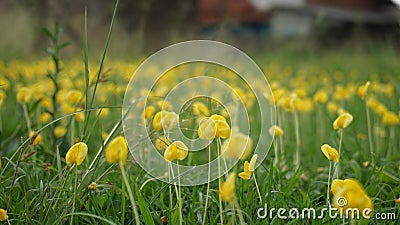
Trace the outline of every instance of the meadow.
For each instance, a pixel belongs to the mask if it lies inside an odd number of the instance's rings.
[[[54,30],[45,30],[51,43],[47,58],[0,61],[0,221],[5,224],[398,224],[400,220],[399,132],[400,116],[400,67],[396,50],[373,45],[368,49],[354,51],[343,49],[305,52],[292,47],[254,54],[248,53],[258,65],[269,83],[270,90],[252,86],[241,79],[233,72],[215,65],[201,64],[196,67],[181,65],[167,72],[151,90],[136,90],[132,105],[135,110],[131,127],[122,127],[125,116],[123,103],[128,84],[134,72],[144,60],[119,59],[107,57],[107,44],[99,61],[89,59],[86,35],[83,57],[63,59],[61,52],[68,44],[59,43],[59,27],[55,25]],[[185,102],[183,108],[174,108],[174,103],[166,98],[176,85],[188,79],[202,76],[217,78],[225,82],[232,90],[212,89],[211,83],[196,83],[209,92],[209,96],[200,96]],[[352,219],[324,214],[318,218],[301,217],[302,208],[314,208],[317,214],[328,207],[339,209],[355,208],[361,211],[368,208],[367,218]],[[192,186],[179,183],[189,182],[179,175],[179,164],[192,167],[213,162],[201,176],[208,181]],[[190,145],[173,136],[173,129],[180,128],[187,139],[197,139],[209,143],[192,152]],[[138,135],[132,139],[130,129],[137,125],[147,132],[151,150]],[[158,162],[151,154],[158,155],[167,166],[155,177],[147,170]],[[270,118],[261,118],[260,100],[268,103],[276,114]],[[243,130],[240,124],[244,117],[237,112],[240,104],[248,118],[248,130]],[[272,145],[261,146],[255,151],[257,144],[266,137]],[[160,73],[158,65],[154,65],[148,73]],[[138,163],[136,154],[148,161]],[[278,207],[287,210],[281,216],[277,211]],[[271,207],[277,209],[264,217],[261,213],[270,212]],[[229,104],[215,100],[229,98]],[[256,92],[262,94],[262,100],[256,98]],[[177,96],[177,101],[190,91]],[[342,205],[339,199],[347,201]]]

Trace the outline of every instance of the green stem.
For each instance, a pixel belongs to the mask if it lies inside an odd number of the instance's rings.
[[[119,163],[120,167],[124,182],[126,186],[130,200],[133,211],[133,215],[135,219],[136,225],[140,225],[139,215],[137,210],[133,194],[127,178],[126,175],[126,173],[123,165],[121,164],[123,163]]]
[[[70,224],[72,225],[73,223],[74,214],[76,202],[76,198],[77,182],[77,166],[78,165],[74,164],[74,189],[72,210]]]
[[[219,190],[221,190],[221,162],[220,149],[218,144],[217,143],[218,159],[218,180]],[[219,209],[220,221],[221,225],[223,225],[223,221],[222,208],[222,201],[220,193],[219,196]]]
[[[262,206],[262,199],[259,188],[256,178],[256,175],[254,171],[253,178],[254,179],[257,191],[260,201],[260,202]]]
[[[336,173],[335,171],[336,177],[337,179],[339,176],[340,169],[341,155],[342,144],[343,138],[343,129],[339,129],[339,137],[340,135],[339,140],[339,161],[337,162]]]
[[[375,158],[373,146],[372,135],[371,128],[371,124],[370,117],[369,108],[366,101],[365,100],[366,108],[367,125],[368,131],[368,135],[370,151],[372,165],[374,166],[375,164]]]
[[[330,199],[329,195],[330,189],[330,181],[331,173],[332,163],[330,160],[329,169],[328,176],[327,191],[327,205],[330,206]]]
[[[27,127],[29,134],[29,136],[32,130],[31,129],[31,121],[28,114],[28,111],[26,103],[22,103],[23,111],[24,116],[26,121]]]
[[[296,169],[298,169],[300,165],[300,149],[301,145],[300,134],[300,129],[299,124],[298,113],[296,110],[294,113],[295,126],[296,142],[296,153],[294,163]]]
[[[122,224],[126,223],[125,222],[125,209],[126,211],[125,202],[125,188],[126,190],[125,186],[124,179],[122,176],[122,188],[121,186],[122,192],[121,196],[122,206],[121,221]]]
[[[203,222],[202,224],[204,225],[205,223],[207,211],[208,201],[209,195],[210,183],[211,167],[211,148],[209,144],[208,149],[208,178],[207,187],[206,196],[205,205],[204,209]]]

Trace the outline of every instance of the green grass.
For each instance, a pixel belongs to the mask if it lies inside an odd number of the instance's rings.
[[[133,70],[140,62],[125,60],[106,60],[108,43],[113,25],[113,21],[99,65],[91,65],[88,54],[88,40],[85,34],[84,59],[78,66],[73,61],[62,61],[57,51],[50,51],[53,62],[43,64],[47,68],[35,69],[36,61],[10,61],[0,64],[1,91],[7,96],[1,105],[0,148],[1,163],[0,172],[0,208],[8,209],[9,223],[17,224],[135,224],[135,218],[131,204],[132,198],[139,212],[139,219],[142,224],[163,224],[163,219],[168,224],[179,224],[179,206],[174,186],[155,179],[144,171],[129,154],[125,169],[133,198],[129,196],[123,181],[121,169],[116,165],[109,165],[104,157],[104,148],[113,137],[121,134],[121,105],[126,84]],[[355,178],[361,183],[374,203],[374,215],[381,213],[394,213],[396,220],[358,220],[355,224],[398,224],[400,220],[400,205],[394,201],[400,197],[399,156],[399,126],[384,126],[379,115],[371,110],[371,120],[374,133],[373,137],[376,154],[376,164],[365,167],[363,163],[371,160],[368,143],[365,104],[354,92],[348,100],[333,100],[337,85],[353,85],[357,87],[369,80],[376,84],[392,85],[395,91],[392,96],[383,94],[377,89],[371,91],[388,109],[398,114],[399,110],[400,83],[399,66],[394,50],[371,44],[370,49],[353,51],[346,49],[320,51],[315,49],[306,52],[301,48],[291,47],[255,55],[255,59],[264,71],[271,84],[276,82],[289,93],[304,87],[307,91],[307,98],[311,98],[316,91],[322,89],[327,90],[330,102],[335,102],[354,116],[354,121],[344,132],[340,179]],[[339,134],[331,128],[337,114],[328,110],[325,104],[315,106],[311,112],[299,112],[301,164],[298,170],[293,163],[296,147],[295,124],[293,114],[278,106],[279,124],[285,132],[283,142],[285,163],[284,168],[273,166],[273,147],[264,149],[270,153],[255,171],[263,202],[259,202],[256,187],[252,180],[246,181],[237,177],[235,193],[239,208],[226,203],[219,207],[219,181],[211,182],[205,224],[219,224],[221,209],[224,224],[239,223],[238,209],[247,224],[341,224],[341,219],[331,219],[326,215],[320,219],[279,219],[275,211],[272,217],[262,219],[257,216],[257,211],[266,204],[268,208],[300,209],[315,207],[317,212],[326,206],[326,194],[329,162],[320,151],[320,146],[325,143],[339,147]],[[58,87],[43,95],[52,99],[54,107],[48,110],[42,103],[43,98],[33,98],[27,103],[28,115],[32,123],[32,129],[42,134],[43,144],[33,145],[30,140],[22,105],[16,101],[17,88],[38,84],[46,80]],[[181,193],[183,224],[202,224],[207,192],[207,184],[189,187],[180,187]],[[63,101],[57,100],[57,93],[65,89],[79,89],[83,95],[82,101],[73,109],[86,114],[84,122],[72,119],[77,112],[67,113],[62,111]],[[65,164],[65,154],[76,139],[87,142],[89,149],[88,156],[73,174],[76,167]],[[256,142],[260,126],[259,110],[254,106],[249,108],[249,115],[253,116],[251,136]],[[63,125],[68,129],[66,134],[58,138],[53,135],[54,126]],[[40,114],[53,110],[52,119],[44,123],[40,122]],[[48,32],[53,40],[53,48],[58,49],[61,45],[55,37],[57,26],[54,33]],[[243,161],[239,161],[232,171],[238,173],[243,171]],[[102,117],[96,109],[109,109],[110,115]],[[208,156],[200,151],[199,159],[192,162],[202,162]],[[97,182],[97,190],[89,190],[87,185]],[[181,116],[186,119],[195,118],[189,113]],[[76,193],[75,208],[72,212],[74,193]],[[102,131],[109,133],[104,141]],[[211,146],[214,151],[217,145],[215,140]],[[196,129],[196,124],[189,123],[192,129]],[[42,71],[50,71],[48,76]],[[390,148],[393,153],[387,154]],[[75,177],[78,183],[75,188]]]

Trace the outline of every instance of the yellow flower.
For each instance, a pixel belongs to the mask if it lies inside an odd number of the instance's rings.
[[[92,191],[96,190],[97,188],[97,183],[96,182],[92,182],[92,183],[88,185],[88,189]]]
[[[80,102],[82,98],[82,93],[80,91],[73,89],[74,90],[70,90],[67,94],[66,97],[65,101],[66,100],[69,104],[74,105]]]
[[[339,160],[339,156],[338,151],[334,148],[327,144],[325,144],[321,146],[321,150],[328,160],[331,161],[338,162]]]
[[[383,114],[382,119],[383,124],[388,125],[396,125],[400,124],[400,117],[395,114],[394,112],[388,111]]]
[[[104,140],[108,137],[108,133],[103,131],[101,136],[102,136],[103,141]]]
[[[108,163],[111,164],[115,163],[119,161],[123,166],[126,162],[126,161],[128,153],[128,147],[126,141],[126,139],[122,136],[117,136],[108,144],[105,150],[105,157]]]
[[[349,126],[353,119],[353,116],[351,114],[347,113],[343,113],[334,121],[333,126],[333,127],[335,130],[341,128],[343,129]]]
[[[373,211],[373,202],[360,184],[354,179],[347,179],[343,180],[337,179],[333,181],[331,187],[331,191],[333,195],[333,206],[338,209],[339,213],[346,213],[346,209],[358,209],[361,216],[364,211],[369,217]],[[351,212],[352,214],[352,210],[348,210]]]
[[[145,108],[143,113],[143,117],[147,120],[151,119],[155,112],[156,111],[155,107],[151,106],[149,106]]]
[[[278,137],[284,135],[284,131],[279,126],[273,125],[269,130],[269,134],[274,137]]]
[[[324,104],[326,103],[328,99],[328,95],[326,91],[324,90],[321,90],[317,91],[313,97],[313,101],[316,103],[320,104]]]
[[[294,111],[298,109],[298,99],[296,94],[292,94],[288,97],[287,97],[281,101],[281,105],[285,110],[290,111]]]
[[[0,209],[0,221],[4,221],[8,219],[7,211],[1,208]]]
[[[171,162],[175,160],[183,160],[187,157],[188,153],[188,149],[186,145],[183,142],[179,141],[175,141],[167,147],[164,153],[164,157],[167,161]]]
[[[160,136],[162,137],[157,138],[155,142],[155,145],[156,149],[160,150],[164,150],[172,143],[164,136]]]
[[[369,81],[364,85],[362,85],[358,88],[357,93],[359,97],[360,97],[363,101],[366,96],[368,91],[368,89],[369,85],[370,87],[370,81]]]
[[[232,204],[235,198],[235,190],[236,174],[232,172],[228,175],[228,179],[224,182],[222,183],[221,188],[219,192],[221,199],[221,200]]]
[[[77,112],[79,113],[74,114],[74,118],[78,121],[79,121],[83,122],[85,118],[85,114],[82,108],[77,108],[76,111]],[[82,112],[79,112],[80,111]]]
[[[42,123],[47,123],[49,120],[50,122],[51,116],[48,112],[45,112],[41,114],[40,119]]]
[[[50,111],[54,110],[53,109],[53,104],[51,99],[49,98],[43,98],[40,103],[44,108]]]
[[[173,108],[172,104],[168,101],[162,100],[157,102],[157,106],[162,110],[164,110],[171,111]]]
[[[258,155],[256,154],[254,154],[250,161],[250,163],[247,161],[245,161],[244,166],[244,172],[239,173],[239,177],[240,177],[245,180],[249,180],[253,174],[255,169],[255,164],[257,160]]]
[[[17,102],[22,103],[29,103],[31,99],[32,93],[31,89],[30,89],[26,87],[23,87],[19,89],[17,93],[16,100],[17,98]]]
[[[85,158],[87,154],[88,148],[86,144],[82,142],[77,142],[79,143],[74,144],[68,151],[66,155],[66,163],[68,164],[73,163],[77,163],[75,164],[80,165],[83,161]]]
[[[327,110],[331,112],[336,113],[338,112],[339,106],[334,102],[328,102],[327,106]]]
[[[237,132],[237,133],[223,143],[221,149],[221,156],[226,159],[232,158],[235,159],[243,159],[247,158],[250,153],[251,153],[252,149],[253,142],[251,138],[243,133]]]
[[[34,138],[33,135],[34,137],[35,132],[33,131],[32,130],[29,134],[29,137],[33,137],[33,138],[33,141],[32,139],[31,142],[34,146],[35,145],[42,144],[42,140],[43,142],[41,134],[36,134],[36,135]]]
[[[208,118],[209,114],[209,111],[205,104],[204,104],[201,102],[195,102],[194,104],[193,102],[192,108],[194,115],[199,116],[207,116]]]
[[[178,123],[179,119],[178,115],[175,112],[161,111],[157,113],[156,114],[153,119],[153,129],[157,131],[162,129],[163,128],[169,130],[171,129]]]
[[[198,131],[198,135],[201,139],[205,139],[210,140],[214,138],[218,138],[220,137],[224,139],[228,138],[230,135],[230,127],[226,120],[223,116],[216,114],[215,114],[210,117],[206,117],[200,120],[199,125]]]
[[[58,126],[54,128],[54,133],[55,137],[59,138],[60,137],[64,136],[67,131],[67,129],[63,126]]]

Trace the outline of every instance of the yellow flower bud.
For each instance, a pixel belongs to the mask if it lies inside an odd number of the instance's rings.
[[[207,107],[206,107],[204,103],[200,102],[195,102],[195,104],[194,102],[192,106],[193,112],[193,114],[197,116],[207,116],[208,118],[209,114],[209,111]]]
[[[0,209],[0,221],[6,221],[8,218],[7,211],[1,208]]]
[[[321,90],[317,91],[313,97],[313,101],[316,103],[320,104],[324,104],[326,103],[328,99],[328,95],[326,91],[324,90]]]
[[[244,159],[248,157],[252,150],[253,143],[252,139],[248,136],[242,133],[239,132],[234,134],[231,138],[227,140],[222,144],[221,151],[221,156],[225,159],[233,158],[234,159]]]
[[[229,172],[228,179],[224,182],[222,183],[221,188],[219,192],[221,199],[221,200],[232,204],[235,198],[235,190],[236,174],[232,172],[230,174]]]
[[[30,89],[26,87],[23,87],[19,89],[17,93],[16,100],[17,98],[17,102],[22,103],[29,103],[31,99],[32,94],[31,89]]]
[[[80,165],[83,161],[85,158],[87,154],[88,148],[86,144],[82,142],[79,142],[71,146],[66,155],[66,164],[75,163],[78,165]]]
[[[245,161],[244,166],[244,171],[240,173],[239,172],[239,177],[240,177],[245,180],[249,180],[253,174],[255,169],[255,164],[257,160],[257,154],[255,154],[251,159],[250,163],[247,161]]]
[[[333,206],[338,209],[338,213],[346,213],[347,209],[358,209],[360,214],[364,212],[369,216],[372,214],[374,206],[372,201],[361,185],[356,180],[352,179],[347,179],[343,180],[337,179],[333,181],[331,187],[331,191],[333,195]],[[349,210],[351,214],[352,212],[353,211]],[[349,215],[347,216],[353,216]]]
[[[51,116],[48,112],[45,112],[40,115],[40,119],[42,123],[47,123],[49,120],[50,122]]]
[[[126,139],[122,136],[118,136],[113,139],[107,146],[105,150],[105,157],[108,163],[111,164],[115,163],[119,161],[123,166],[126,162],[127,157],[128,153],[128,147],[126,141]]]
[[[54,134],[56,138],[59,138],[65,135],[67,131],[67,129],[63,126],[58,126],[54,128]]]
[[[368,91],[368,89],[369,85],[370,87],[370,81],[369,81],[364,85],[362,85],[358,88],[357,93],[359,97],[360,97],[363,101],[366,96]]]
[[[150,120],[153,116],[156,110],[153,106],[149,106],[145,108],[143,113],[143,117],[147,120]]]
[[[269,130],[269,134],[274,137],[278,137],[284,135],[284,131],[279,126],[273,125]]]
[[[187,157],[188,153],[188,148],[183,142],[179,141],[175,141],[167,147],[164,153],[164,157],[167,161],[171,162],[175,160],[183,160]]]
[[[36,134],[36,135],[32,141],[31,139],[31,143],[34,145],[42,144],[43,141],[42,138],[41,134]],[[29,137],[35,136],[34,135],[34,133],[36,132],[32,131],[29,133]]]
[[[353,119],[353,116],[351,114],[347,113],[343,113],[334,121],[333,126],[333,127],[335,130],[341,128],[343,129],[349,126]]]
[[[339,160],[339,156],[338,151],[334,148],[327,144],[325,144],[321,146],[321,150],[327,159],[330,161],[338,162]]]
[[[66,98],[67,103],[68,103],[72,105],[74,105],[78,103],[82,100],[82,93],[79,91],[74,89],[72,90],[71,90],[67,93]]]
[[[88,189],[92,191],[96,190],[97,188],[97,183],[96,182],[92,182],[92,183],[88,185]]]
[[[391,126],[389,125],[396,125],[400,124],[400,117],[398,115],[391,111],[388,111],[383,114],[382,119],[383,124]]]
[[[178,123],[179,119],[178,115],[175,112],[161,111],[157,113],[156,114],[153,119],[153,129],[157,131],[162,129],[163,128],[167,130],[169,130],[171,129]]]

